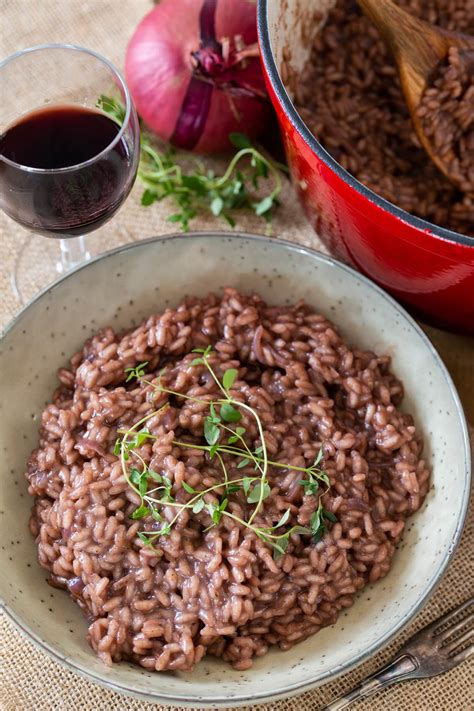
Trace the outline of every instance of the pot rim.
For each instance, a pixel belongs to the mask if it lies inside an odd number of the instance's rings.
[[[447,229],[415,216],[399,207],[377,194],[354,177],[330,154],[310,131],[296,109],[284,85],[277,68],[271,45],[268,17],[269,0],[258,0],[257,15],[258,38],[263,66],[278,100],[291,124],[314,153],[327,166],[345,183],[375,206],[425,234],[461,245],[474,248],[474,237]]]

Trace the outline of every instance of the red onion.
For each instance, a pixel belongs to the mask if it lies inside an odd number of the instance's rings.
[[[125,67],[126,78],[138,112],[147,125],[162,138],[181,148],[206,153],[219,151],[230,147],[228,136],[230,132],[243,132],[253,139],[265,125],[266,115],[269,109],[258,54],[256,22],[256,4],[250,0],[162,0],[140,23],[127,48]]]
[[[77,448],[84,449],[94,452],[100,456],[105,457],[106,453],[102,445],[91,439],[85,438],[78,438],[76,445]]]

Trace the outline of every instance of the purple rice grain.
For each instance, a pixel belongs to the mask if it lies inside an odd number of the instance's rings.
[[[474,194],[474,50],[460,49],[456,47],[451,47],[445,60],[436,69],[423,95],[417,110],[424,132],[429,139],[437,156],[443,161],[449,173],[463,192]]]
[[[422,457],[422,442],[410,415],[398,410],[403,396],[403,384],[390,372],[390,357],[348,347],[330,322],[303,303],[282,307],[269,307],[256,295],[246,296],[227,288],[222,297],[188,298],[178,307],[149,317],[136,329],[119,335],[110,327],[100,330],[72,357],[70,368],[58,371],[59,386],[42,415],[39,446],[29,458],[27,476],[34,505],[29,527],[37,543],[39,563],[50,573],[51,585],[66,589],[88,618],[88,642],[106,664],[128,659],[150,670],[190,670],[206,654],[221,657],[236,669],[245,670],[274,644],[284,650],[336,621],[339,612],[352,604],[358,590],[387,574],[407,517],[420,508],[429,486],[429,471]],[[191,366],[193,348],[213,347],[212,363],[220,378],[228,367],[239,369],[232,395],[258,411],[272,460],[299,466],[310,466],[322,446],[331,488],[322,496],[323,506],[338,518],[316,544],[306,535],[292,535],[286,554],[274,561],[271,548],[248,529],[226,517],[214,528],[205,509],[196,515],[184,510],[169,536],[158,538],[152,551],[136,536],[140,528],[155,525],[150,517],[135,522],[130,517],[140,501],[125,479],[113,445],[119,433],[153,411],[164,396],[142,381],[125,384],[124,369],[148,360],[147,379],[154,379],[164,366],[161,383],[184,394],[217,400],[220,391],[204,366]],[[171,396],[169,407],[146,422],[156,440],[144,442],[137,450],[149,467],[170,478],[175,499],[183,496],[182,480],[198,490],[223,480],[219,464],[199,450],[173,445],[174,438],[202,445],[205,412],[201,404]],[[298,482],[301,472],[269,467],[268,479],[272,490],[254,521],[259,526],[273,526],[290,506],[289,526],[307,523],[320,498],[306,495]],[[247,520],[253,508],[240,490],[229,495],[229,509]],[[248,445],[253,449],[259,442],[255,422],[242,411]],[[224,455],[230,479],[242,476],[235,457]],[[165,507],[160,511],[167,520],[174,514]]]

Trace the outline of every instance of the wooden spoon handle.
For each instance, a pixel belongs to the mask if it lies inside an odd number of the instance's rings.
[[[379,30],[385,41],[390,47],[397,61],[401,60],[410,65],[412,69],[411,73],[426,77],[441,59],[446,55],[449,44],[448,38],[439,33],[432,26],[398,7],[392,0],[357,0],[358,4]]]

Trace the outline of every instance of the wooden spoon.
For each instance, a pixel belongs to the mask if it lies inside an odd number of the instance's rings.
[[[457,47],[461,49],[474,49],[474,37],[460,33],[445,30],[417,18],[400,8],[391,0],[357,0],[359,6],[366,15],[375,25],[392,53],[397,64],[402,88],[415,130],[425,150],[431,159],[447,178],[456,184],[457,178],[449,174],[449,165],[454,155],[444,155],[442,159],[437,153],[429,137],[425,134],[421,120],[417,115],[417,110],[424,91],[429,83],[430,78],[438,65],[447,55],[450,47]]]

